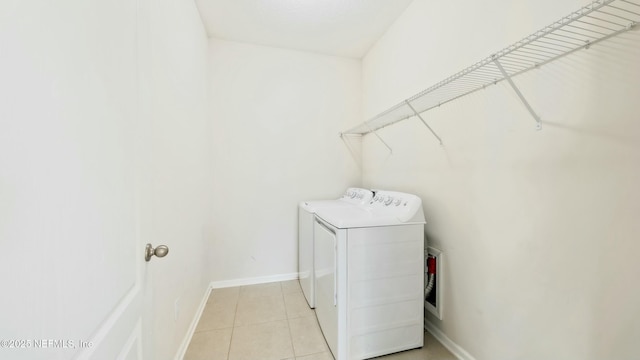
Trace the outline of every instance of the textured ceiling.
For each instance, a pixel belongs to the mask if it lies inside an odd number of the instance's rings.
[[[195,0],[209,36],[222,39],[321,53],[331,55],[359,58],[365,55],[368,50],[413,0]]]

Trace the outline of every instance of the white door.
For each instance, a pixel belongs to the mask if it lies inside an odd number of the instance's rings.
[[[143,251],[147,222],[141,215],[149,202],[144,170],[146,136],[140,101],[137,3],[129,0],[92,1],[68,0],[0,1],[0,220],[0,359],[143,359],[143,304],[152,300],[145,297],[144,271],[154,263],[144,263]]]

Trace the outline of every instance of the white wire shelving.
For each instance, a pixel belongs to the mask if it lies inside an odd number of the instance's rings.
[[[541,120],[511,78],[536,68],[579,50],[634,28],[640,20],[640,0],[596,0],[563,18],[492,55],[439,82],[407,99],[359,125],[340,134],[367,134],[373,132],[381,140],[376,130],[416,116],[442,144],[442,141],[420,114],[502,81],[506,80],[516,93],[536,122],[536,128],[541,129]]]

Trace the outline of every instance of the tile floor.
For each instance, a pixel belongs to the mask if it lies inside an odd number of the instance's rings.
[[[187,351],[183,360],[333,360],[318,324],[314,311],[308,307],[297,280],[221,289],[216,289],[212,291]],[[378,358],[386,360],[399,359],[457,360],[453,355],[429,334],[425,332],[425,344],[424,348],[393,354]]]

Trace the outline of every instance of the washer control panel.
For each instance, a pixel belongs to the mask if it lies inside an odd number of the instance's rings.
[[[391,191],[380,190],[376,192],[374,197],[369,202],[366,207],[372,214],[391,216],[403,221],[407,221],[412,218],[418,211],[422,212],[421,199],[413,194]]]
[[[369,203],[369,205],[377,205],[385,207],[394,206],[408,206],[410,202],[415,201],[416,199],[415,195],[397,192],[387,191],[378,191],[373,198]]]
[[[372,200],[373,196],[373,191],[361,188],[348,188],[342,196],[341,199],[354,203],[364,205],[368,203]]]

